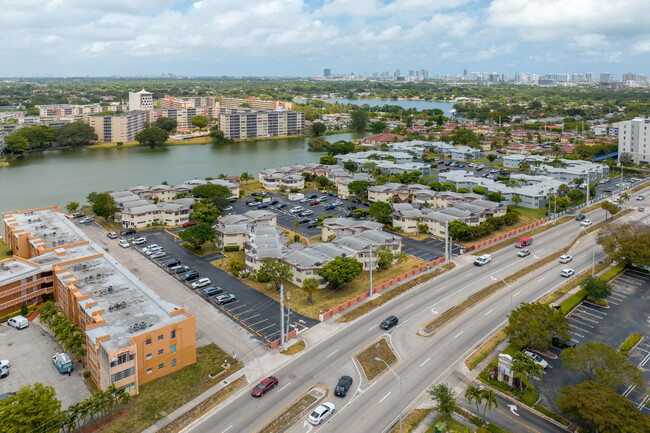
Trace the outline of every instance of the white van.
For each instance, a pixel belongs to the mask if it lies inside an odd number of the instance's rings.
[[[19,315],[9,319],[7,322],[8,325],[13,327],[17,329],[21,329],[25,328],[29,326],[29,322],[27,318],[24,317]]]
[[[488,254],[484,254],[476,259],[474,263],[477,266],[482,266],[490,262],[491,260],[491,255]]]

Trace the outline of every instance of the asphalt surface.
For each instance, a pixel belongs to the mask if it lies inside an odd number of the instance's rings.
[[[523,403],[515,403],[510,400],[506,399],[495,393],[497,404],[491,408],[486,408],[484,403],[479,404],[479,411],[477,412],[476,402],[472,400],[472,404],[468,404],[467,399],[462,396],[457,400],[460,405],[473,413],[478,415],[489,423],[495,424],[511,432],[544,433],[565,433],[565,430],[528,411]],[[475,382],[470,384],[479,388],[485,388],[485,385],[479,382]]]
[[[184,274],[175,275],[169,271],[164,270],[182,283],[188,291],[202,298],[211,305],[267,343],[280,338],[280,306],[279,301],[259,292],[238,279],[211,264],[210,261],[220,257],[213,255],[203,258],[197,256],[180,246],[179,242],[170,234],[162,230],[140,231],[136,235],[128,238],[143,236],[147,238],[147,244],[136,247],[139,251],[147,245],[156,243],[161,246],[168,255],[155,261],[144,255],[149,260],[157,264],[173,258],[180,259],[182,264],[199,273],[199,278],[208,277],[213,285],[223,288],[223,294],[235,294],[236,301],[223,305],[219,305],[214,302],[214,298],[205,297],[199,290],[190,287],[191,282],[183,282],[179,277]],[[292,311],[289,317],[289,330],[296,329],[300,332],[320,322]],[[285,305],[285,315],[289,311]]]
[[[439,314],[481,289],[504,277],[528,266],[535,260],[560,249],[580,230],[579,223],[572,221],[535,236],[532,255],[518,259],[515,248],[506,248],[492,254],[492,262],[482,267],[472,265],[473,256],[459,256],[456,268],[414,288],[348,324],[340,325],[337,332],[310,347],[295,359],[272,373],[280,379],[279,386],[260,399],[253,399],[246,388],[225,404],[220,406],[185,431],[202,432],[252,432],[258,430],[314,384],[323,384],[332,389],[342,374],[353,376],[354,382],[348,396],[343,399],[328,397],[337,407],[336,413],[322,426],[311,428],[301,418],[286,431],[295,432],[321,431],[326,432],[384,432],[398,421],[401,403],[405,402],[404,414],[408,412],[410,404],[424,396],[429,386],[438,382],[456,368],[486,337],[505,323],[507,314],[520,303],[538,300],[567,282],[559,273],[566,266],[555,261],[545,265],[525,277],[487,298],[445,325],[429,338],[419,337],[415,332]],[[364,380],[352,356],[373,344],[381,337],[387,338],[400,358],[392,368],[401,377],[403,388],[402,400],[398,382],[388,370],[370,383]],[[569,252],[574,258],[571,265],[578,275],[592,266],[592,247],[595,236],[591,234],[578,240]],[[391,313],[400,317],[400,324],[386,333],[377,325]],[[586,216],[594,222],[604,220],[604,210],[595,210]],[[595,261],[604,258],[604,252],[595,247]],[[637,219],[645,215],[635,212],[624,219]],[[332,327],[340,324],[327,323]]]
[[[440,257],[443,257],[445,253],[445,241],[432,237],[422,240],[416,240],[406,237],[402,237],[402,252],[422,260],[428,261],[432,261]],[[452,246],[452,255],[459,255],[461,250],[461,246],[454,244]]]

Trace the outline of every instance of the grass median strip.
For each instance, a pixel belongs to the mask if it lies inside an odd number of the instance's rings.
[[[284,429],[292,424],[296,418],[300,417],[305,411],[317,401],[316,397],[308,393],[307,393],[278,416],[257,433],[275,433],[284,431]]]
[[[305,349],[306,345],[305,340],[301,340],[289,346],[286,350],[279,352],[285,355],[290,356],[296,354]]]
[[[371,381],[388,368],[392,364],[397,361],[397,357],[385,338],[382,338],[376,343],[371,344],[362,352],[357,355],[356,359],[362,368],[367,380]],[[380,360],[376,360],[375,358],[379,358]]]
[[[450,263],[439,268],[428,274],[422,275],[411,280],[391,290],[387,291],[380,296],[367,302],[338,318],[335,322],[342,323],[349,322],[363,315],[380,306],[410,289],[439,275],[455,267],[455,263]]]

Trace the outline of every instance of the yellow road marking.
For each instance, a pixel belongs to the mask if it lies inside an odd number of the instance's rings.
[[[510,419],[516,422],[524,427],[529,430],[536,433],[542,433],[537,430],[524,423],[513,417],[501,410],[497,408],[496,407],[496,411],[497,411],[505,416]]]

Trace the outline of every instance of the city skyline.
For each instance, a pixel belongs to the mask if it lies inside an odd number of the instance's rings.
[[[539,74],[562,73],[607,72],[618,78],[628,71],[644,75],[649,70],[650,29],[645,26],[649,13],[640,0],[623,0],[614,4],[602,0],[546,1],[532,3],[521,0],[454,0],[445,3],[419,0],[311,0],[228,2],[215,0],[193,1],[160,0],[154,4],[120,0],[105,4],[89,4],[73,0],[59,0],[43,4],[39,1],[3,2],[3,64],[0,71],[2,77],[67,76],[148,76],[169,73],[184,76],[319,76],[327,68],[345,74],[355,71],[429,70],[429,74],[463,74],[463,70],[514,74],[520,71]]]

